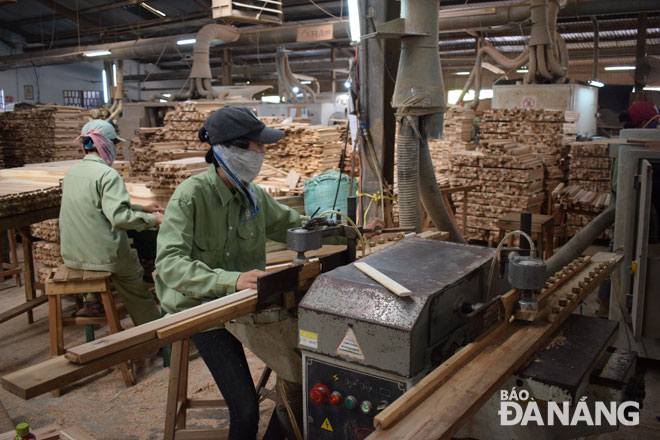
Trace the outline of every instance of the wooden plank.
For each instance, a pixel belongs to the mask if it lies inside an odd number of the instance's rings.
[[[80,273],[73,275],[81,277],[73,282],[52,282],[50,281],[46,283],[46,294],[49,295],[76,294],[80,294],[96,292],[102,292],[106,290],[105,283],[103,280],[82,281],[83,271],[75,271]]]
[[[66,265],[63,264],[59,265],[51,278],[54,282],[63,282],[67,280],[68,278],[70,269],[66,266]]]
[[[565,305],[550,321],[540,320],[530,323],[514,321],[477,354],[473,359],[458,370],[410,413],[388,429],[375,431],[370,437],[374,439],[412,439],[429,438],[448,439],[485,403],[498,388],[540,348],[587,295],[597,287],[614,269],[622,259],[622,255],[600,252],[593,257],[591,263],[569,282],[555,292],[554,297],[572,298]],[[589,273],[602,263],[604,264],[596,277],[591,277]],[[573,288],[580,289],[578,294],[573,294]]]
[[[410,296],[412,292],[408,289],[365,262],[354,262],[353,264],[357,269],[382,285],[395,294],[400,297],[406,297]]]
[[[511,324],[507,321],[504,321],[496,328],[484,335],[478,340],[469,344],[456,353],[420,381],[410,390],[390,405],[380,413],[375,416],[374,421],[374,426],[379,429],[386,429],[412,411],[418,405],[427,398],[454,373],[477,355],[479,351],[488,345],[506,329]]]
[[[83,273],[82,279],[86,281],[90,281],[95,280],[104,279],[108,277],[112,276],[112,273],[104,271],[98,271],[84,270]]]
[[[71,427],[60,431],[60,440],[95,440],[94,438],[79,428],[77,427]]]
[[[205,327],[209,321],[222,322],[225,317],[230,314],[235,314],[239,316],[255,310],[257,301],[257,295],[255,294],[248,297],[219,308],[189,318],[185,320],[160,329],[156,332],[159,339],[164,339],[194,328]]]
[[[167,316],[160,319],[113,334],[107,336],[85,344],[68,349],[66,356],[73,363],[85,363],[138,344],[157,338],[157,331],[213,310],[253,296],[256,298],[256,290],[247,289],[242,291],[205,303],[182,312]]]
[[[151,328],[152,338],[136,345],[130,345],[103,356],[82,364],[71,362],[64,356],[59,356],[4,376],[0,380],[6,390],[26,400],[56,389],[62,388],[79,380],[128,360],[139,358],[177,340],[189,337],[202,331],[223,323],[249,312],[242,310],[229,310],[226,316],[220,317],[214,316],[210,319],[204,319],[203,325],[181,329],[181,332],[163,339],[156,338],[156,330]],[[230,297],[238,294],[234,294],[161,319],[135,328],[143,327],[156,322],[167,325],[178,322],[175,318],[181,317],[188,319],[207,306],[220,303]],[[247,289],[238,293],[256,297],[256,290]],[[131,329],[109,336],[118,337]],[[88,346],[94,343],[82,344]]]
[[[33,309],[38,306],[47,302],[47,295],[41,295],[32,300],[15,307],[0,314],[0,324],[8,320],[18,316],[28,311]]]

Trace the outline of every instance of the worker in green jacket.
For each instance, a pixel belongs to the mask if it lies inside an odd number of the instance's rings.
[[[252,182],[259,172],[264,159],[264,144],[278,142],[284,132],[266,127],[249,109],[240,107],[226,107],[218,110],[208,117],[200,131],[200,139],[212,146],[207,153],[206,161],[211,164],[205,172],[189,178],[179,185],[169,202],[157,240],[156,275],[155,280],[157,293],[163,309],[169,313],[176,313],[198,305],[204,301],[223,296],[248,288],[256,288],[257,277],[265,274],[266,258],[265,238],[285,243],[287,229],[299,226],[304,217],[292,209],[276,201],[264,190]],[[192,339],[214,378],[228,406],[230,417],[229,439],[255,439],[259,420],[258,401],[242,345],[233,335],[222,327],[196,334]],[[279,425],[272,417],[265,438],[278,438]],[[370,227],[382,224],[382,220],[375,220]]]
[[[143,270],[135,250],[130,248],[126,230],[139,231],[159,225],[162,221],[164,208],[155,204],[145,206],[131,205],[129,195],[121,175],[111,167],[116,155],[115,143],[123,141],[117,134],[112,124],[103,120],[93,120],[84,125],[78,139],[82,139],[85,156],[81,162],[70,167],[62,182],[62,200],[59,219],[61,255],[65,264],[72,269],[84,270],[107,271],[112,273],[112,281],[135,325],[139,325],[159,318],[160,314],[153,297],[142,278]],[[87,295],[85,307],[77,312],[76,316],[97,316],[103,314],[102,306],[96,295]]]

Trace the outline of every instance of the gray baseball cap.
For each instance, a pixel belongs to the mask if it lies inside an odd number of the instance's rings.
[[[208,135],[207,142],[211,145],[215,145],[225,143],[240,138],[245,138],[266,144],[274,143],[280,140],[284,135],[283,131],[270,128],[257,118],[251,110],[245,107],[231,107],[227,106],[217,110],[208,117],[203,125]]]

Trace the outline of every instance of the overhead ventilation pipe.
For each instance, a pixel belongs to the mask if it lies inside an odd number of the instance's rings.
[[[302,94],[302,98],[304,102],[315,102],[316,94],[312,88],[307,85],[302,83],[293,73],[289,64],[287,53],[283,46],[277,47],[276,68],[278,82],[279,94],[286,98],[287,102],[296,102],[299,100],[298,93]],[[294,91],[295,86],[299,91]]]
[[[477,53],[475,64],[457,101],[462,101],[470,87],[475,86],[475,99],[472,105],[474,107],[478,106],[481,86],[481,69],[484,58],[489,57],[497,64],[507,70],[515,70],[527,64],[528,72],[524,78],[524,84],[531,84],[541,82],[549,82],[560,83],[565,81],[567,73],[568,59],[568,52],[564,40],[557,31],[557,19],[560,9],[566,5],[566,0],[531,0],[528,14],[532,24],[531,33],[528,45],[518,57],[512,59],[505,56],[483,39],[480,48]],[[515,19],[521,19],[519,6],[505,8],[510,13],[516,10]]]
[[[240,36],[237,27],[212,23],[203,26],[195,36],[196,41],[193,50],[193,64],[188,80],[190,84],[186,92],[173,94],[166,99],[171,100],[181,100],[198,98],[213,99],[222,98],[221,94],[213,90],[211,83],[212,76],[209,59],[210,48],[212,40],[221,40],[226,43],[236,42]],[[152,97],[152,101],[158,98],[163,98],[163,95],[159,94]]]
[[[401,54],[392,102],[392,106],[396,111],[399,128],[396,140],[396,151],[399,211],[400,226],[414,227],[419,232],[422,226],[420,206],[420,200],[436,227],[450,232],[450,241],[464,242],[463,238],[454,224],[441,196],[438,186],[427,142],[429,138],[441,138],[442,134],[444,112],[446,108],[438,44],[438,0],[401,0],[401,18],[377,26],[377,30],[387,33],[387,30],[398,29],[396,34],[401,37]]]

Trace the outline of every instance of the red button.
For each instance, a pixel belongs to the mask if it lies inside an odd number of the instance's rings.
[[[338,391],[333,391],[329,397],[329,403],[332,405],[336,405],[340,403],[342,396]]]
[[[316,383],[312,388],[309,393],[310,398],[313,403],[318,404],[324,403],[327,400],[330,393],[328,387],[321,383]]]

